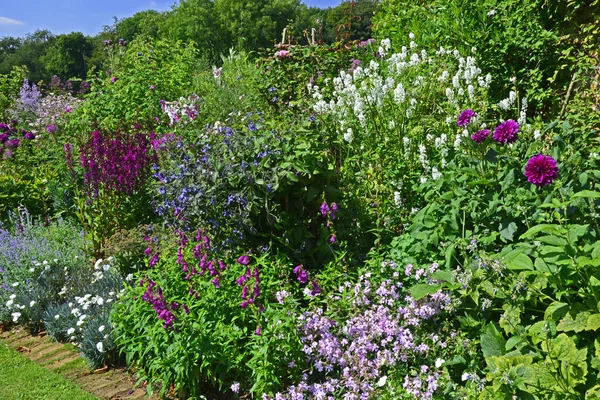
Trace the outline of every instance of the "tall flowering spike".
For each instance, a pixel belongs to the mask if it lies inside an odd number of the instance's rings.
[[[514,143],[518,138],[519,125],[516,121],[512,120],[507,120],[500,125],[496,128],[493,134],[493,139],[498,142],[503,144],[507,144]]]
[[[526,164],[524,174],[530,183],[540,187],[542,187],[552,183],[558,176],[559,169],[555,160],[551,156],[547,156],[540,154],[531,157]]]
[[[478,144],[480,144],[484,142],[489,136],[491,132],[487,129],[483,129],[478,131],[471,136],[472,140]]]
[[[460,114],[457,120],[457,125],[460,127],[465,127],[469,125],[474,117],[476,116],[476,114],[473,110],[469,109],[464,109]]]
[[[149,153],[149,143],[145,135],[137,134],[133,136],[119,133],[107,136],[95,130],[87,143],[82,147],[80,157],[82,166],[84,170],[84,180],[89,189],[95,192],[101,187],[113,192],[131,194],[137,189],[143,186],[147,176],[150,163],[152,158]]]

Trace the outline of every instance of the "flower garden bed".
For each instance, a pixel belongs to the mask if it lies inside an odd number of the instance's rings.
[[[328,399],[594,399],[600,392],[600,307],[600,138],[599,133],[597,69],[581,61],[575,93],[569,90],[558,108],[534,91],[547,89],[516,76],[496,75],[474,46],[423,48],[426,34],[405,32],[398,43],[374,39],[329,46],[292,46],[253,60],[248,54],[231,52],[219,67],[198,70],[195,46],[158,40],[105,41],[111,69],[92,76],[90,90],[80,101],[66,95],[57,100],[25,81],[0,130],[2,203],[0,209],[0,321],[12,329],[20,326],[35,334],[43,330],[58,341],[76,346],[93,368],[129,366],[160,395],[188,399],[260,398],[264,400]],[[59,345],[12,333],[6,340],[32,350],[32,357],[46,362],[71,360]],[[82,387],[103,389],[106,396],[121,396],[129,382],[117,372],[116,382],[101,375],[81,376]]]

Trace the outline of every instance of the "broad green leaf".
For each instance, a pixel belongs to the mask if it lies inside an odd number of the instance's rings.
[[[498,330],[494,324],[488,324],[484,332],[481,336],[481,345],[483,353],[485,358],[496,356],[502,356],[505,352],[506,343],[502,335]]]
[[[524,341],[523,340],[520,336],[514,336],[510,338],[509,338],[507,342],[506,343],[506,349],[507,351],[512,349],[513,348],[518,344]]]
[[[520,236],[520,239],[525,239],[533,236],[538,233],[543,232],[560,236],[564,233],[564,229],[558,225],[550,224],[541,224],[533,227],[528,230]]]
[[[430,275],[430,277],[436,280],[448,282],[452,282],[453,281],[453,277],[451,272],[443,270],[439,270]]]
[[[600,314],[593,314],[588,317],[586,325],[586,330],[591,330],[595,331],[600,328]]]
[[[583,198],[600,198],[600,192],[588,190],[584,190],[576,193],[571,197],[572,199]]]
[[[567,303],[557,302],[552,302],[547,308],[544,315],[544,320],[552,320],[557,321],[563,317],[567,313],[569,309],[569,305]]]
[[[570,331],[579,332],[586,330],[586,326],[588,318],[591,314],[588,312],[581,312],[576,315],[575,321],[570,314],[565,315],[565,317],[561,320],[557,326],[557,331],[570,332]]]
[[[442,287],[439,285],[420,284],[416,284],[409,289],[411,296],[414,300],[419,300],[430,294],[434,294]]]
[[[534,265],[536,270],[542,272],[554,273],[556,270],[555,266],[547,263],[544,259],[540,258],[536,258]]]
[[[513,241],[514,235],[514,234],[518,229],[518,227],[516,223],[512,221],[508,220],[503,220],[499,228],[499,231],[502,237],[509,241]]]
[[[515,255],[511,255],[512,251],[510,254],[505,257],[505,261],[508,268],[512,270],[533,270],[533,263],[529,257],[522,252]]]
[[[549,245],[556,246],[565,246],[568,244],[566,240],[561,237],[556,236],[552,235],[547,235],[549,236],[543,236],[536,239],[536,240]]]

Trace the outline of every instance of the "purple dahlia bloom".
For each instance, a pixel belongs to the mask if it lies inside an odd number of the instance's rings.
[[[483,129],[478,131],[471,136],[472,140],[478,144],[480,144],[484,142],[489,136],[491,132],[487,129]]]
[[[5,133],[1,133],[3,134],[0,134],[0,143],[5,143],[9,140],[9,136]]]
[[[476,114],[473,110],[469,109],[464,109],[460,114],[457,120],[457,125],[460,127],[465,127],[469,125]]]
[[[111,80],[112,83],[115,83],[118,79],[118,77],[112,77]]]
[[[529,159],[526,165],[524,174],[530,183],[540,187],[545,186],[553,182],[558,176],[558,169],[556,161],[550,156],[546,156],[541,154],[537,154]]]
[[[35,135],[31,132],[26,132],[24,135],[25,139],[30,140],[31,140],[35,139]]]
[[[18,147],[19,143],[19,139],[11,139],[6,142],[6,147],[13,148],[14,148]]]
[[[498,142],[503,144],[514,143],[518,138],[519,125],[516,121],[512,120],[508,120],[497,126],[493,134],[493,139]]]
[[[51,133],[55,133],[57,130],[57,129],[56,125],[52,124],[51,124],[46,127],[47,132],[53,134]]]
[[[244,266],[247,266],[249,263],[249,259],[248,255],[241,255],[237,260],[238,263]]]

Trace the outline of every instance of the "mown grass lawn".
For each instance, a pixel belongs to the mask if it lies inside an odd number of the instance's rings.
[[[95,400],[95,397],[80,389],[60,376],[42,367],[13,350],[4,344],[0,344],[0,399],[7,400],[57,400],[61,399],[78,400]]]

